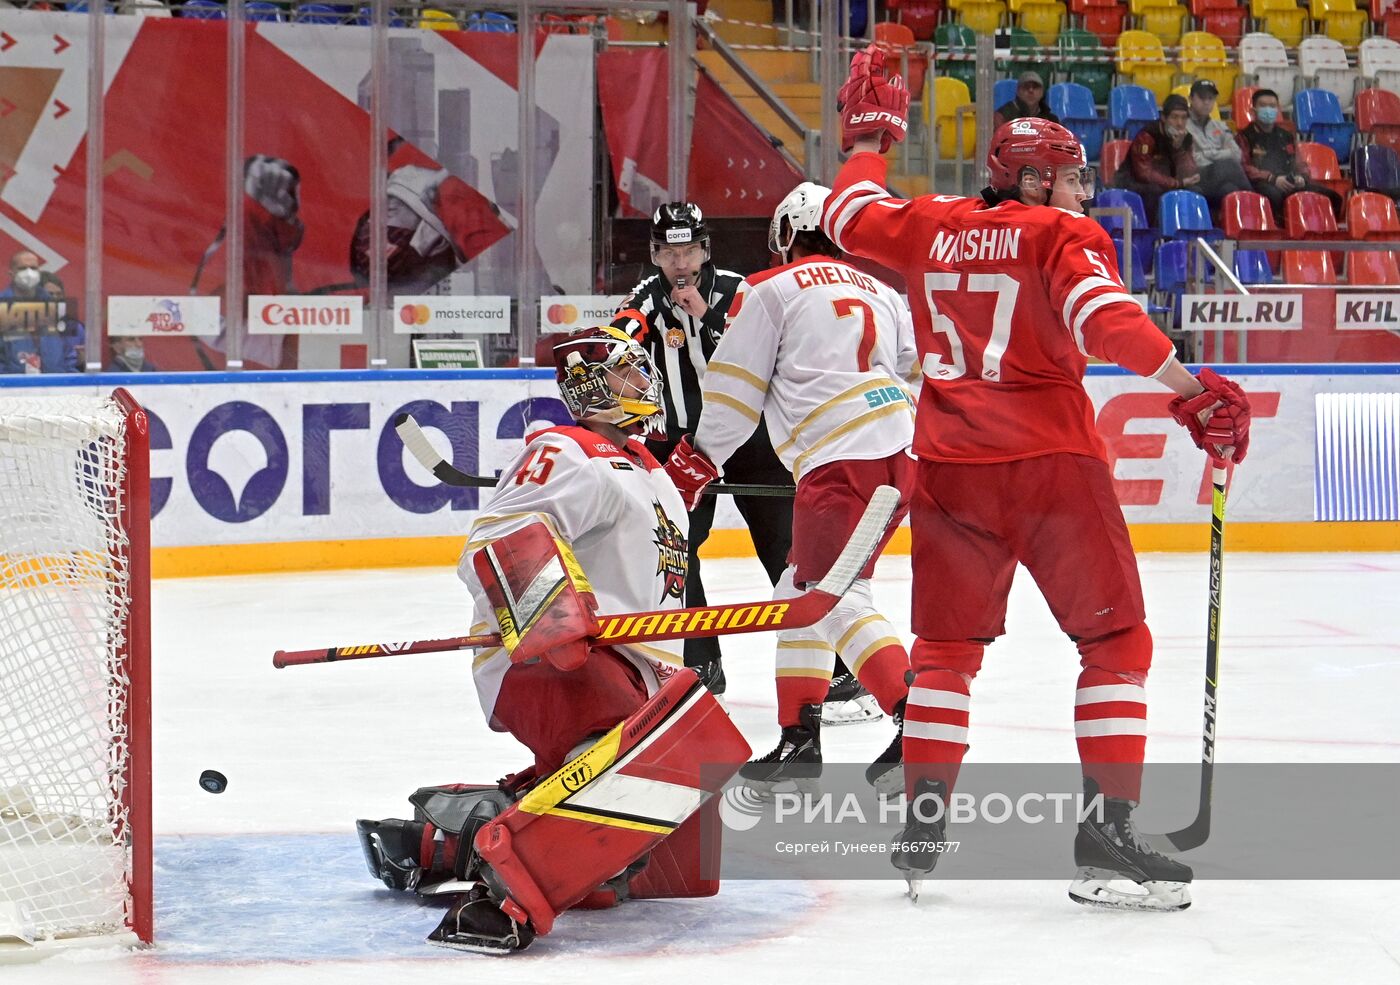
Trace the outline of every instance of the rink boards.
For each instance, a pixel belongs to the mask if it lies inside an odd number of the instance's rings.
[[[104,376],[101,387],[84,377],[6,378],[0,389],[17,387],[28,393],[126,385],[151,414],[153,537],[157,575],[452,563],[485,492],[442,486],[405,453],[391,425],[398,413],[413,413],[435,446],[466,473],[492,474],[508,465],[528,432],[568,419],[549,370],[419,371],[146,375]],[[1254,424],[1248,461],[1231,480],[1230,523],[1234,550],[1400,550],[1397,486],[1400,473],[1400,365],[1256,365],[1231,370],[1251,396]],[[1097,366],[1086,380],[1135,542],[1143,550],[1200,550],[1204,546],[1209,484],[1205,459],[1166,412],[1167,394],[1156,382]],[[705,553],[722,556],[750,553],[748,537],[732,504],[725,502]],[[907,537],[898,537],[890,549],[907,551]]]

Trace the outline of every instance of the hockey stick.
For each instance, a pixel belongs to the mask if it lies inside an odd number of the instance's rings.
[[[495,488],[499,483],[499,477],[469,475],[457,469],[443,458],[431,445],[414,419],[410,415],[404,414],[395,419],[395,428],[404,444],[419,462],[444,484],[458,487]],[[795,487],[753,484],[727,484],[713,483],[704,489],[704,495],[718,495],[791,497],[795,495]]]
[[[1210,831],[1214,757],[1217,717],[1216,691],[1218,682],[1219,642],[1223,572],[1223,531],[1225,511],[1227,473],[1224,465],[1212,468],[1212,503],[1206,658],[1204,681],[1204,711],[1200,784],[1198,811],[1193,821],[1182,829],[1164,834],[1150,834],[1144,836],[1149,845],[1159,851],[1188,851],[1206,843]]]
[[[746,602],[675,609],[654,610],[599,616],[600,631],[590,639],[599,644],[611,645],[775,631],[810,626],[831,611],[873,557],[894,516],[899,502],[899,492],[891,486],[878,487],[855,529],[830,571],[815,587],[794,598],[774,601]],[[274,668],[405,654],[500,646],[501,640],[497,633],[435,640],[343,646],[295,651],[278,650],[273,657]]]

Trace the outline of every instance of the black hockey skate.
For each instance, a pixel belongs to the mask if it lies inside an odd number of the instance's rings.
[[[943,782],[929,779],[921,779],[916,784],[914,802],[906,805],[906,824],[897,841],[891,856],[892,865],[903,873],[908,885],[908,895],[912,902],[917,902],[923,879],[935,868],[945,843],[947,788]]]
[[[718,658],[704,663],[693,665],[689,665],[689,669],[695,672],[701,682],[711,693],[717,697],[723,696],[726,690],[727,684],[721,660]]]
[[[861,723],[879,720],[883,715],[873,695],[848,671],[843,671],[834,676],[823,704],[821,718],[822,724],[829,727]]]
[[[485,885],[478,885],[455,900],[437,928],[426,938],[430,943],[444,947],[497,955],[523,950],[532,943],[536,935],[528,922],[519,922],[502,910]]]
[[[372,820],[361,819],[356,822],[357,832],[368,869],[373,877],[382,881],[388,889],[413,891],[418,888],[423,872],[419,857],[425,825],[419,822],[396,819]]]
[[[905,785],[903,751],[903,730],[905,702],[901,701],[895,706],[892,716],[896,729],[896,733],[891,743],[867,769],[865,774],[867,782],[871,784],[881,798],[896,799],[903,795]]]
[[[815,792],[817,779],[821,774],[820,721],[821,705],[803,705],[799,713],[799,724],[783,728],[779,744],[772,752],[741,767],[739,774],[746,786],[763,795],[771,794],[778,785],[791,782],[802,792]]]
[[[1083,904],[1121,909],[1160,911],[1183,910],[1191,905],[1189,886],[1194,874],[1189,866],[1159,853],[1147,845],[1136,831],[1131,817],[1132,801],[1104,797],[1102,813],[1091,810],[1091,816],[1080,822],[1075,842],[1075,860],[1079,870],[1069,890],[1070,899]],[[1090,803],[1098,791],[1093,781],[1085,781],[1086,795]],[[1125,882],[1135,883],[1136,891],[1122,887]]]

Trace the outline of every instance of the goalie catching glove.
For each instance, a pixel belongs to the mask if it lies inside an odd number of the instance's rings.
[[[903,141],[907,132],[910,94],[901,75],[888,72],[886,51],[872,43],[854,56],[848,77],[838,95],[838,110],[841,114],[842,151],[850,151],[858,138],[878,135],[881,140],[880,152],[885,154],[893,143]]]
[[[719,471],[710,458],[693,446],[690,435],[685,435],[674,449],[664,467],[680,494],[687,511],[695,510],[707,486],[720,477]]]
[[[1169,410],[1176,422],[1187,429],[1197,447],[1206,451],[1212,458],[1237,464],[1244,460],[1248,448],[1251,411],[1248,399],[1241,386],[1204,367],[1196,377],[1204,389],[1201,393],[1189,398],[1178,396],[1169,401]]]
[[[596,617],[597,603],[591,587],[568,545],[555,538],[545,523],[536,522],[496,540],[479,550],[473,559],[474,569],[496,614],[503,646],[514,664],[542,657],[561,671],[576,670],[585,663],[589,650],[588,638],[600,632]]]

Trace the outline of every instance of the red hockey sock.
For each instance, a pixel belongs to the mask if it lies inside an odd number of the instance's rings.
[[[1147,711],[1145,685],[1152,649],[1151,638],[1146,626],[1142,624],[1103,639],[1081,641],[1080,650],[1084,666],[1078,678],[1075,702],[1075,730],[1079,753],[1085,776],[1095,781],[1105,796],[1137,801],[1140,797],[1142,768],[1145,752]]]
[[[880,646],[852,665],[851,669],[860,683],[872,694],[885,714],[893,714],[897,704],[906,699],[909,688],[907,676],[910,668],[908,655],[903,646],[897,642]]]
[[[784,728],[799,724],[799,714],[802,707],[809,704],[820,704],[824,701],[830,686],[830,674],[825,677],[793,674],[780,669],[776,678],[779,726]]]

